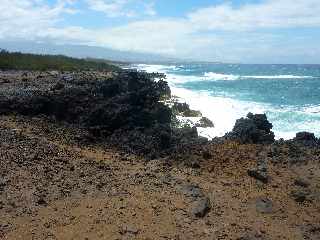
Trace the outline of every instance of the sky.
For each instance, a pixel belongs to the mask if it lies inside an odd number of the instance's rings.
[[[204,61],[251,63],[320,63],[320,0],[164,0],[0,0],[0,39],[11,41],[19,41],[23,40],[61,44],[79,44],[104,47],[120,50],[159,54],[182,59],[190,59]]]

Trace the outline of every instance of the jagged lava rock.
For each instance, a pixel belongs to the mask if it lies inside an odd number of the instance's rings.
[[[9,84],[4,86],[0,89],[0,114],[20,114],[30,116],[44,115],[56,120],[78,125],[88,130],[94,138],[104,138],[108,144],[116,146],[128,151],[156,157],[160,152],[165,151],[179,142],[188,143],[191,139],[196,139],[198,135],[196,129],[174,129],[171,124],[172,118],[172,110],[161,101],[171,95],[170,88],[166,82],[161,79],[156,81],[147,73],[127,70],[112,73],[90,72],[63,73],[56,75],[41,73],[41,79],[35,72],[28,86],[21,80],[13,78],[15,82],[14,87]]]
[[[249,143],[256,144],[269,144],[274,142],[274,134],[271,130],[273,125],[267,120],[266,114],[255,114],[249,113],[246,118],[242,118],[237,120],[233,129],[233,130],[225,135],[226,139],[238,141],[245,144]]]
[[[306,132],[298,132],[293,140],[293,141],[303,145],[313,147],[318,145],[319,144],[319,140],[315,137],[314,133]]]
[[[209,119],[206,117],[202,117],[195,125],[196,127],[209,128],[213,128],[214,126],[213,122]]]

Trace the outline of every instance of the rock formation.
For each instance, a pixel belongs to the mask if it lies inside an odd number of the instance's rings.
[[[257,144],[259,143],[266,144],[274,142],[274,134],[271,130],[273,125],[267,120],[266,114],[255,114],[249,113],[246,118],[242,118],[237,120],[233,129],[233,130],[225,135],[226,139],[238,141],[242,143],[250,143]]]

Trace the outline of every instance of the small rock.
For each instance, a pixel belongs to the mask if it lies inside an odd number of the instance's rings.
[[[212,158],[212,154],[209,152],[211,151],[205,150],[202,152],[202,157],[207,160]]]
[[[65,86],[63,83],[59,82],[55,84],[51,89],[53,91],[60,90],[64,88]]]
[[[47,205],[47,203],[43,197],[41,197],[37,200],[37,204],[40,205]]]
[[[273,211],[273,204],[271,200],[263,197],[259,197],[256,201],[256,208],[259,213],[272,213]]]
[[[304,132],[300,132],[298,133],[297,133],[295,138],[293,140],[298,143],[300,143],[306,146],[311,146],[309,147],[317,146],[318,142],[318,140],[315,136],[314,133]]]
[[[187,196],[188,197],[192,197],[196,198],[199,197],[203,197],[204,195],[202,191],[198,186],[192,185],[185,185],[180,188],[180,192]]]
[[[203,117],[196,123],[195,124],[196,127],[209,128],[213,128],[214,126],[213,122],[209,119],[205,117]]]
[[[245,234],[241,237],[236,239],[239,240],[267,240],[268,238],[263,235],[262,235],[258,233],[247,233]]]
[[[310,194],[310,192],[306,190],[294,190],[296,191],[292,191],[291,194],[291,195],[295,201],[301,203],[307,200]]]
[[[175,180],[171,175],[167,174],[166,174],[162,176],[161,175],[160,180],[161,182],[167,185],[171,185],[174,181]]]
[[[211,207],[210,201],[209,198],[205,197],[207,198],[203,198],[195,202],[192,209],[192,213],[195,217],[202,218],[210,211]]]
[[[192,168],[199,169],[200,168],[200,164],[199,161],[195,160],[192,160],[190,163],[190,167]]]
[[[269,178],[266,171],[265,171],[258,169],[250,169],[249,168],[248,173],[249,176],[261,181],[261,182],[266,183],[268,183],[269,179]]]
[[[135,226],[127,225],[125,226],[124,226],[122,230],[119,232],[122,234],[131,234],[135,235],[139,233],[139,228],[138,230]]]
[[[299,178],[295,180],[294,183],[295,185],[306,188],[310,186],[310,183],[305,180],[301,178]]]

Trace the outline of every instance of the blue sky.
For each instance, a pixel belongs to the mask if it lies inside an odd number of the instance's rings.
[[[13,40],[49,41],[59,44],[80,44],[106,47],[120,50],[153,53],[180,58],[208,61],[240,62],[247,63],[320,63],[320,47],[318,43],[320,39],[320,0],[235,0],[231,1],[215,0],[0,0],[0,39]]]

